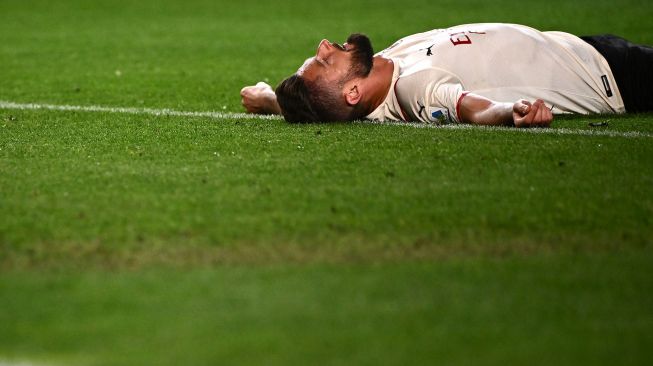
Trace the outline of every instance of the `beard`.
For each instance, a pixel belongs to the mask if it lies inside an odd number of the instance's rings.
[[[350,78],[357,77],[367,77],[372,68],[374,52],[369,38],[363,34],[355,33],[348,36],[346,43],[353,46],[352,53],[352,64],[348,73]]]

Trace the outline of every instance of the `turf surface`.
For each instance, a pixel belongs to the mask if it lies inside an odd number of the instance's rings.
[[[651,357],[653,310],[653,115],[559,118],[554,125],[561,134],[483,128],[439,129],[362,124],[292,126],[277,120],[161,116],[0,108],[0,361],[92,365],[195,364],[430,364],[645,364]],[[265,78],[273,84],[295,69],[323,37],[340,40],[353,31],[368,32],[378,50],[409,33],[466,22],[503,21],[582,34],[614,32],[640,43],[653,44],[652,7],[648,2],[626,1],[616,13],[609,1],[491,2],[330,2],[326,4],[192,1],[90,2],[7,1],[0,3],[0,100],[11,102],[161,108],[194,111],[240,112],[238,89]],[[589,127],[588,122],[608,122],[606,127]]]

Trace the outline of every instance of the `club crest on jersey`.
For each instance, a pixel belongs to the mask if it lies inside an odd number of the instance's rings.
[[[446,124],[451,123],[450,115],[448,109],[446,108],[428,107],[428,113],[427,117],[429,121],[440,124]]]

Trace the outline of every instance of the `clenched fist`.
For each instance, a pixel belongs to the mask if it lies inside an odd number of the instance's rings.
[[[264,82],[258,82],[256,85],[243,87],[240,92],[242,104],[248,113],[261,114],[281,114],[281,111],[276,99],[274,91],[270,85]]]
[[[513,107],[513,119],[516,127],[547,127],[551,124],[553,117],[551,110],[546,106],[543,100],[538,99],[533,103],[523,99],[516,102]]]

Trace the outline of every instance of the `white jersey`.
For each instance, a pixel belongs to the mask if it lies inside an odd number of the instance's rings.
[[[365,118],[373,120],[398,120],[443,123],[460,122],[457,106],[466,93],[472,92],[498,102],[514,102],[522,98],[532,101],[541,98],[554,113],[625,113],[624,104],[613,75],[606,60],[593,47],[574,35],[561,32],[541,32],[525,26],[508,24],[470,24],[416,34],[402,39],[376,55],[391,59],[394,63],[393,81],[385,101]]]

